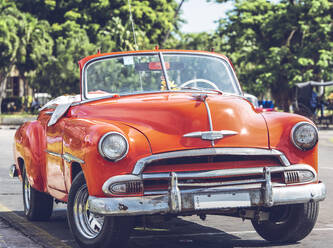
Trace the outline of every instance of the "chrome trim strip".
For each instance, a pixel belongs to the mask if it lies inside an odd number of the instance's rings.
[[[206,98],[204,100],[204,104],[205,104],[208,116],[209,124],[211,133],[214,129],[213,128],[212,120],[212,117],[210,109],[208,104]],[[214,148],[215,143],[214,140],[211,140],[211,144]]]
[[[277,150],[272,149],[272,150],[260,148],[205,148],[203,149],[197,149],[176,151],[163,153],[159,154],[155,154],[138,160],[133,169],[132,174],[137,175],[142,173],[147,163],[150,163],[157,160],[173,158],[187,157],[211,155],[234,155],[255,156],[262,155],[275,156],[279,158],[281,163],[285,166],[289,166],[290,163],[283,153]]]
[[[47,150],[45,150],[46,154],[47,152],[48,154],[53,156],[62,158],[64,160],[69,163],[73,162],[77,162],[84,165],[85,161],[72,155],[68,153],[62,154],[64,155],[57,153]]]
[[[165,65],[164,58],[162,52],[158,52],[158,54],[162,68],[162,70],[166,83],[167,88],[168,90],[172,89],[170,87],[169,80],[167,72]]]
[[[85,164],[85,160],[84,162],[83,160],[72,155],[68,153],[66,153],[62,156],[64,160],[70,163],[73,162],[77,162],[81,164]]]
[[[254,168],[250,168],[228,169],[214,170],[210,171],[188,172],[177,172],[178,179],[202,178],[213,177],[223,177],[223,176],[227,177],[243,175],[256,175],[264,173],[264,167],[256,167]],[[306,170],[311,171],[314,175],[312,182],[314,182],[318,180],[316,171],[311,166],[304,164],[296,164],[291,166],[285,167],[279,166],[269,167],[270,174],[273,173],[292,171]],[[166,179],[170,178],[169,173],[146,173],[141,175],[143,180],[158,179]],[[311,181],[307,182],[310,183]]]
[[[144,194],[147,195],[164,195],[168,193],[168,191],[166,190],[163,190],[159,191],[144,191]]]
[[[224,181],[219,182],[205,183],[178,183],[178,186],[185,187],[214,187],[239,185],[254,184],[263,183],[267,181],[264,179],[250,179],[248,180],[229,181],[223,182]]]
[[[53,156],[62,158],[62,154],[57,153],[47,150],[46,151],[48,154]]]

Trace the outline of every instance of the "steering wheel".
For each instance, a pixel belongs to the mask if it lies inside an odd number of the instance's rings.
[[[209,85],[213,88],[217,90],[219,90],[219,89],[216,85],[216,84],[206,79],[193,79],[189,80],[180,85],[180,88],[185,87],[190,84],[200,82],[202,82]]]

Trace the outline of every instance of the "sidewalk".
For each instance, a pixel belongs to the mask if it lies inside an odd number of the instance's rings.
[[[23,234],[19,231],[9,225],[7,222],[0,218],[0,248],[22,248],[20,247],[29,248],[41,248],[43,247],[39,245]]]

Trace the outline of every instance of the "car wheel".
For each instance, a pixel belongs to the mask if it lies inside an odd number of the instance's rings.
[[[22,186],[23,196],[24,210],[25,216],[26,216],[28,220],[35,221],[41,221],[48,220],[52,214],[53,208],[53,199],[54,198],[49,195],[39,191],[31,187],[28,180],[25,167],[23,170],[22,178],[23,176]]]
[[[305,204],[285,205],[278,206],[270,208],[270,216],[268,221],[264,221],[260,222],[252,220],[252,224],[258,234],[265,239],[269,241],[278,242],[296,242],[306,237],[310,233],[314,226],[318,215],[319,207],[319,202],[310,202]]]
[[[88,208],[88,199],[89,195],[83,172],[80,172],[75,178],[72,184],[69,195],[67,207],[67,216],[70,229],[75,239],[80,246],[86,248],[109,247],[125,247],[127,243],[129,235],[133,225],[133,217],[115,217],[98,215],[90,212]]]

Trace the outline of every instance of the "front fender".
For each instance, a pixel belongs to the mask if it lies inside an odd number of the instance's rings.
[[[105,196],[102,190],[103,183],[112,176],[119,175],[130,174],[132,171],[135,164],[138,159],[151,155],[151,149],[148,140],[142,133],[135,129],[120,122],[95,120],[77,119],[68,119],[65,124],[63,154],[70,154],[84,161],[81,166],[84,173],[88,189],[90,195],[97,196]],[[112,131],[122,133],[127,138],[129,145],[129,152],[123,159],[117,162],[108,161],[101,156],[98,150],[98,143],[101,137],[106,133]],[[71,181],[66,183],[70,187]]]
[[[271,149],[276,149],[284,153],[292,164],[307,164],[313,167],[318,174],[318,144],[312,149],[308,151],[303,151],[299,149],[294,146],[291,140],[291,130],[296,123],[303,121],[308,122],[314,125],[311,121],[303,116],[288,113],[276,112],[265,112],[261,114],[263,115],[266,121],[268,129],[269,135],[269,141]]]

